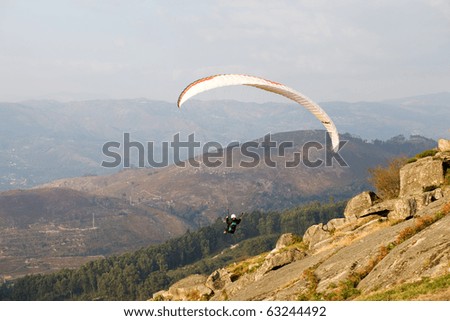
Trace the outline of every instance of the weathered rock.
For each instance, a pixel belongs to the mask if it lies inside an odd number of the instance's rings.
[[[421,194],[424,192],[430,191],[440,186],[444,183],[444,165],[442,159],[434,159],[431,157],[427,157],[417,160],[416,162],[405,165],[400,170],[400,198],[407,196]]]
[[[267,256],[264,262],[257,272],[255,278],[256,280],[260,278],[265,274],[270,271],[278,269],[297,260],[302,259],[306,257],[306,253],[296,248],[292,248],[287,250],[271,253]]]
[[[303,259],[299,260],[275,270],[271,271],[264,275],[264,277],[254,281],[242,288],[233,295],[230,295],[228,299],[241,301],[250,300],[297,300],[298,293],[305,288],[306,285],[303,281],[302,274],[305,270],[318,264],[332,253],[332,250],[327,250],[311,256],[307,256]]]
[[[428,205],[433,202],[440,199],[444,196],[443,191],[440,187],[432,191],[423,193],[423,205]]]
[[[376,204],[362,212],[360,218],[365,217],[373,215],[378,215],[384,217],[386,217],[390,220],[398,220],[407,219],[413,217],[417,210],[417,203],[415,198],[411,197],[412,198],[396,199],[386,200]]]
[[[335,230],[341,229],[344,226],[349,224],[350,222],[351,221],[346,218],[334,218],[336,219],[332,219],[325,224],[323,228],[331,232]]]
[[[166,291],[160,291],[154,294],[153,297],[154,300],[181,301],[195,301],[208,299],[213,293],[211,289],[205,286],[206,276],[202,275],[194,274],[183,279],[175,283]]]
[[[413,224],[412,220],[408,220],[387,228],[377,229],[373,229],[373,232],[367,234],[362,230],[357,230],[361,235],[365,235],[363,238],[348,245],[340,249],[320,264],[315,271],[315,275],[319,281],[317,288],[317,292],[333,292],[334,286],[348,279],[353,273],[360,273],[367,270],[373,260],[379,257],[382,248],[386,247],[390,244],[395,241],[399,232]]]
[[[438,142],[438,150],[442,152],[445,152],[450,151],[450,140],[444,139],[439,139]]]
[[[352,218],[338,218],[332,219],[325,224],[322,223],[315,225],[310,226],[306,231],[303,237],[304,244],[308,244],[308,248],[311,250],[317,250],[318,248],[327,244],[327,240],[331,240],[334,234],[337,230],[344,231],[348,231],[354,228],[356,222],[361,220],[354,217]]]
[[[337,220],[338,231],[347,230],[343,233],[337,233],[331,238],[322,242],[336,242],[336,246],[325,247],[321,250],[310,254],[289,264],[273,269],[258,277],[252,278],[258,271],[249,275],[244,275],[214,295],[213,299],[222,300],[298,300],[300,294],[307,294],[313,284],[315,291],[328,295],[333,295],[342,290],[341,286],[356,275],[367,275],[358,287],[364,295],[370,291],[390,285],[401,283],[407,283],[424,276],[434,277],[448,273],[450,249],[449,238],[450,216],[438,221],[410,239],[388,251],[402,233],[416,225],[418,221],[414,219],[407,220],[391,225],[382,220],[374,219],[374,215],[357,219],[357,224],[341,224],[346,223],[343,219]],[[450,202],[450,195],[445,193],[447,187],[443,187],[444,197],[431,203],[418,212],[416,216],[433,216],[437,213],[442,211],[443,206]],[[394,212],[396,207],[406,206],[393,201],[391,207]],[[322,229],[322,225],[316,225],[313,229]],[[343,237],[341,243],[337,237]],[[348,230],[347,226],[353,229]]]
[[[377,215],[381,216],[386,217],[388,216],[389,212],[393,211],[395,207],[396,199],[392,199],[390,200],[386,200],[378,203],[366,209],[361,212],[360,217],[361,218],[373,215]]]
[[[310,226],[306,231],[303,236],[303,240],[309,247],[309,249],[311,249],[318,243],[324,240],[331,238],[331,235],[329,229],[321,223],[319,224]]]
[[[299,241],[300,240],[299,236],[296,235],[292,233],[286,233],[282,235],[281,235],[276,244],[275,250],[278,250],[285,247],[293,244]]]
[[[368,292],[378,289],[385,289],[406,282],[412,282],[417,281],[425,277],[434,277],[449,273],[450,255],[450,216],[447,216],[412,237],[392,250],[373,270],[370,274],[359,283],[358,288],[364,292]]]
[[[415,198],[405,198],[403,199],[397,199],[394,205],[394,209],[393,210],[389,212],[388,217],[389,220],[394,221],[408,219],[412,218],[416,213],[417,211],[417,202]]]
[[[359,218],[361,212],[368,208],[372,206],[379,201],[379,197],[375,193],[371,191],[366,191],[357,195],[348,201],[344,213],[345,218],[350,219]]]
[[[220,290],[224,288],[231,283],[235,282],[239,277],[239,276],[231,272],[224,268],[215,271],[208,277],[205,284],[206,286],[214,291]]]

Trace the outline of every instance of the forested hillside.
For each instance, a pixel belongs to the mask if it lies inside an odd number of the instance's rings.
[[[172,239],[160,245],[143,248],[134,252],[90,262],[75,270],[66,269],[49,275],[31,275],[3,284],[0,288],[0,300],[146,300],[155,292],[165,288],[180,279],[192,273],[208,273],[228,263],[272,249],[280,234],[290,232],[302,235],[309,226],[343,216],[345,202],[331,202],[324,204],[315,202],[307,205],[280,212],[263,212],[257,211],[245,214],[236,235],[223,234],[224,223],[219,219],[212,225],[193,232],[189,232],[178,238]]]

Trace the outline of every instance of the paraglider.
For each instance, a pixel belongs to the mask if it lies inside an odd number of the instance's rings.
[[[301,105],[313,114],[323,125],[325,127],[331,138],[332,147],[333,151],[337,152],[339,148],[339,136],[336,128],[332,120],[320,106],[304,95],[282,84],[276,82],[253,76],[237,74],[220,74],[202,78],[191,83],[183,90],[178,99],[178,107],[180,108],[182,104],[192,97],[200,93],[213,89],[226,86],[243,85],[250,86],[278,94],[294,101]]]
[[[237,226],[241,221],[244,214],[243,212],[239,218],[234,214],[231,214],[231,216],[226,215],[225,222],[227,226],[225,230],[224,229],[224,234],[234,234],[236,230]]]

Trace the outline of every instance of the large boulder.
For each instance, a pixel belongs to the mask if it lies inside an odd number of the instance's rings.
[[[325,225],[321,223],[319,224],[310,226],[306,231],[303,236],[303,240],[309,247],[309,249],[313,249],[317,243],[319,243],[327,239],[330,239],[332,235],[326,225]]]
[[[166,291],[160,291],[154,294],[153,297],[154,300],[175,301],[192,301],[207,300],[213,293],[212,289],[204,285],[207,277],[203,275],[194,274],[183,279],[175,283]]]
[[[444,164],[442,159],[434,159],[430,156],[418,160],[413,163],[407,164],[400,169],[400,197],[404,197],[414,195],[421,195],[422,193],[430,191],[440,186],[444,183]]]
[[[348,219],[352,219],[359,218],[362,212],[368,208],[372,206],[380,200],[378,196],[374,192],[370,191],[365,191],[355,196],[349,200],[344,211],[344,216]]]
[[[354,217],[350,219],[348,218],[338,218],[332,219],[325,224],[321,223],[316,225],[313,225],[308,228],[303,236],[303,242],[308,245],[308,250],[317,250],[322,247],[327,245],[332,241],[336,231],[339,231],[345,233],[350,231],[354,229],[361,220]]]
[[[389,220],[394,221],[403,220],[412,218],[416,213],[418,208],[417,206],[417,202],[415,198],[400,198],[402,199],[397,199],[394,205],[394,209],[390,212],[389,211],[388,218]]]
[[[325,224],[323,225],[323,229],[331,233],[339,229],[340,230],[341,230],[345,227],[349,226],[349,223],[354,222],[346,218],[334,218],[336,219],[332,219]]]
[[[444,139],[439,139],[438,142],[438,150],[442,152],[446,152],[450,151],[450,140]]]
[[[300,259],[303,259],[307,254],[303,251],[296,248],[292,248],[277,252],[273,252],[268,255],[265,260],[261,267],[257,270],[255,277],[256,280],[260,279],[262,276],[270,271],[276,270],[284,266]]]
[[[239,277],[240,276],[236,274],[231,272],[227,269],[226,268],[222,268],[213,272],[207,279],[205,284],[206,286],[214,291],[220,290],[226,287],[230,284],[236,281]]]
[[[360,218],[375,215],[386,217],[388,216],[389,212],[393,211],[394,210],[397,199],[389,199],[391,200],[386,200],[378,203],[370,207],[363,210],[360,214]]]
[[[411,197],[412,198],[405,198],[386,200],[378,203],[366,209],[361,213],[360,218],[375,215],[386,217],[390,220],[394,221],[407,219],[412,218],[415,214],[417,210],[417,203],[415,198]]]
[[[292,233],[286,233],[281,235],[276,244],[275,250],[279,250],[285,247],[293,244],[299,241],[300,241],[300,237]]]

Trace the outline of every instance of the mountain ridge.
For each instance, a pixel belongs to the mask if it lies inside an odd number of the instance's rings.
[[[17,103],[0,103],[0,189],[28,188],[64,177],[76,177],[88,174],[109,174],[112,170],[101,166],[103,160],[102,147],[107,142],[122,142],[124,133],[129,133],[132,140],[145,143],[153,140],[158,147],[162,141],[171,141],[176,133],[186,136],[194,132],[200,142],[215,141],[225,145],[232,141],[246,142],[269,133],[302,129],[321,128],[316,119],[305,110],[294,105],[285,103],[246,103],[234,101],[194,101],[180,112],[174,103],[141,99],[123,100],[97,100],[66,102],[48,101],[28,101]],[[448,126],[444,120],[449,119],[450,93],[441,93],[392,101],[347,103],[327,102],[321,104],[334,120],[339,131],[351,133],[368,140],[376,139],[385,140],[398,135],[421,135],[435,139],[448,136]],[[154,152],[157,158],[160,154],[160,147]]]

